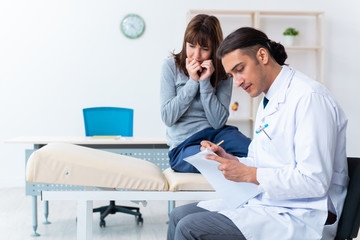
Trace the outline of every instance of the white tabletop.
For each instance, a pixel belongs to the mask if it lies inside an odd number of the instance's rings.
[[[6,140],[5,143],[23,143],[36,144],[61,143],[84,144],[84,145],[88,144],[101,145],[112,144],[110,145],[117,144],[121,145],[128,144],[166,144],[166,137],[121,137],[117,136],[109,137],[111,136],[95,137],[90,137],[68,136],[21,136]]]

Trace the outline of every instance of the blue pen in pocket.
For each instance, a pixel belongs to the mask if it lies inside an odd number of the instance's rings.
[[[265,128],[269,127],[268,126],[268,124],[264,124],[266,125],[260,125],[258,129],[256,130],[256,134],[259,134],[260,132],[264,132],[269,139],[270,140],[271,140],[270,136],[266,133]]]

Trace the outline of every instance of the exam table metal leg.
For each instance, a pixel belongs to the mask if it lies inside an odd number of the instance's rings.
[[[93,201],[87,200],[80,200],[78,201],[77,202],[77,240],[92,240],[92,217]]]
[[[52,222],[48,221],[49,209],[49,201],[45,200],[44,203],[44,210],[45,222],[44,220],[43,224],[52,224],[50,223]]]
[[[32,217],[33,227],[34,233],[30,235],[33,237],[35,237],[39,236],[41,235],[36,232],[38,226],[37,217],[37,196],[32,196]]]
[[[175,207],[175,201],[174,200],[170,200],[169,202],[168,200],[168,216],[170,217],[171,212]]]

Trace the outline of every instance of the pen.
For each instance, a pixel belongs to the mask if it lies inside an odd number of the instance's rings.
[[[268,126],[268,124],[266,124],[263,126],[259,125],[261,126],[256,130],[256,134],[261,133],[259,132],[264,132],[269,139],[270,140],[272,140],[268,134],[266,133],[265,128],[269,127]]]
[[[216,144],[218,146],[224,142],[224,140],[221,140],[220,142]]]

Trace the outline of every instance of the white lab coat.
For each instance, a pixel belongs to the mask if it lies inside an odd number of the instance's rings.
[[[347,120],[343,112],[331,95],[321,84],[284,65],[282,70],[270,88],[266,96],[270,101],[264,110],[262,102],[258,109],[255,125],[255,131],[260,126],[268,125],[265,129],[266,135],[263,131],[255,135],[250,145],[247,158],[239,158],[240,161],[249,166],[257,167],[257,179],[259,183],[260,194],[237,209],[228,209],[222,200],[204,201],[199,203],[199,206],[212,211],[218,211],[231,219],[248,240],[315,239],[334,239],[339,217],[335,224],[324,226],[329,210],[340,216],[345,198],[348,181],[345,145],[345,136]]]

